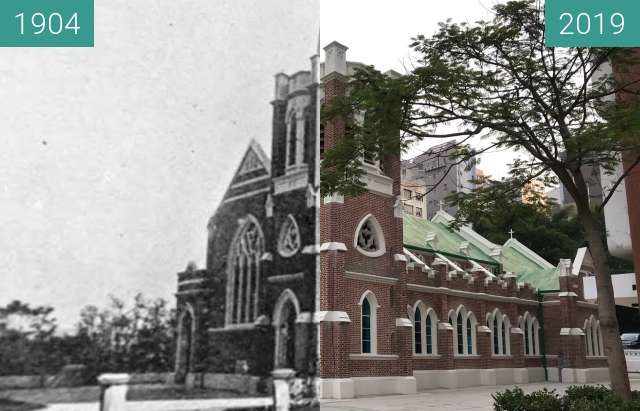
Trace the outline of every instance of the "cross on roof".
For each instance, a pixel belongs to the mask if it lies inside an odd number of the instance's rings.
[[[514,233],[513,229],[509,229],[511,230],[508,232],[510,234],[510,238],[513,239],[513,235]]]
[[[440,200],[439,203],[439,210],[442,211],[443,211],[443,210],[445,203],[443,200]]]

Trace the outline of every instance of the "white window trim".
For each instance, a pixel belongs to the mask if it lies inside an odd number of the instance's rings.
[[[361,219],[356,228],[353,243],[354,248],[364,255],[373,258],[383,256],[386,252],[386,243],[384,237],[384,233],[382,228],[373,214],[368,214],[363,218]],[[378,250],[373,252],[369,252],[364,250],[358,246],[358,237],[361,229],[364,224],[370,220],[372,227],[375,231],[376,236],[378,241]]]
[[[449,315],[454,317],[448,317],[453,319],[453,349],[454,357],[458,358],[471,357],[478,357],[477,348],[477,320],[473,312],[469,311],[461,304],[455,311],[450,311]],[[457,318],[460,313],[462,313],[462,320],[463,322],[462,327],[463,349],[463,354],[458,353],[458,328]],[[472,333],[471,335],[472,349],[470,353],[468,349],[468,336],[467,323],[470,318],[471,320],[471,327]]]
[[[412,333],[413,355],[423,357],[438,357],[437,332],[438,317],[435,311],[431,307],[427,307],[420,299],[414,305],[411,311],[411,321],[414,326],[413,330],[415,330],[415,313],[419,308],[421,315],[421,338],[422,352],[420,353],[416,352],[415,339],[415,332]],[[427,318],[430,322],[431,326],[431,342],[432,352],[427,354],[427,336],[426,332]]]
[[[359,353],[363,355],[377,355],[377,312],[379,305],[376,297],[374,293],[367,289],[362,295],[358,303],[359,309],[360,321],[361,321],[360,325],[359,334],[360,335],[359,342],[360,342]],[[365,299],[367,299],[369,303],[371,310],[370,327],[371,325],[371,352],[367,353],[362,353],[362,306]]]
[[[540,327],[536,317],[534,317],[527,311],[523,316],[520,322],[522,331],[524,331],[523,336],[524,347],[523,346],[524,355],[530,357],[537,356],[541,355],[539,336]],[[525,337],[528,341],[524,341]],[[529,350],[527,350],[527,342],[528,346]]]

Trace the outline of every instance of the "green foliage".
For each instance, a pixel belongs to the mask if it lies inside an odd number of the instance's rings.
[[[572,206],[559,208],[552,200],[547,201],[534,191],[528,192],[527,202],[522,201],[521,182],[508,180],[495,181],[484,177],[476,181],[478,187],[471,192],[454,192],[448,199],[449,203],[458,207],[458,212],[454,227],[464,223],[471,223],[477,232],[496,244],[502,244],[510,238],[509,232],[513,230],[515,237],[526,246],[534,250],[546,260],[555,264],[561,259],[575,256],[577,249],[587,245],[583,228]],[[632,272],[631,262],[609,256],[609,260],[613,272]],[[602,232],[602,238],[606,242],[606,232]],[[603,219],[602,214],[598,218]]]
[[[132,308],[127,308],[124,302],[112,297],[110,306],[104,309],[89,305],[81,311],[76,333],[72,335],[55,335],[56,321],[52,316],[53,307],[35,307],[16,301],[0,309],[0,318],[7,322],[6,328],[0,331],[0,375],[56,374],[65,364],[85,364],[92,375],[107,372],[156,372],[169,371],[173,368],[175,320],[175,313],[163,299],[147,300],[140,294],[135,297]]]
[[[634,399],[626,401],[605,386],[569,386],[562,397],[553,390],[549,391],[545,389],[526,394],[519,386],[493,395],[495,411],[636,411],[640,410],[640,402],[637,398],[638,393],[634,391]]]
[[[493,395],[495,411],[557,411],[561,410],[562,403],[559,397],[554,390],[549,391],[545,389],[528,394],[525,394],[523,390],[519,387],[507,390],[501,393],[497,393]]]

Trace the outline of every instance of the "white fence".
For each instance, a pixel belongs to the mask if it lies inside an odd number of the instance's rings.
[[[623,351],[625,351],[625,355],[627,367],[628,372],[640,372],[640,350],[635,350],[627,349]]]
[[[271,409],[275,411],[289,411],[291,399],[290,388],[290,382],[293,372],[273,372],[273,396],[268,397],[223,399],[184,401],[160,401],[153,405],[153,411],[169,410],[174,411],[192,411],[196,410],[207,411],[207,410],[257,408]],[[130,409],[127,405],[126,396],[131,378],[128,374],[104,374],[98,377],[98,381],[101,387],[100,411],[126,411]]]

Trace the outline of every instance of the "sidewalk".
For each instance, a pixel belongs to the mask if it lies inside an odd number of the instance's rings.
[[[321,404],[321,411],[410,411],[414,410],[465,411],[469,410],[478,411],[493,411],[492,394],[498,391],[503,391],[514,386],[483,386],[452,390],[442,389],[426,391],[411,395],[401,395],[359,398],[346,400],[323,400]],[[549,383],[534,383],[519,385],[526,393],[544,388],[555,389],[559,392],[567,388],[571,384]],[[640,390],[640,380],[631,379],[631,389]]]

